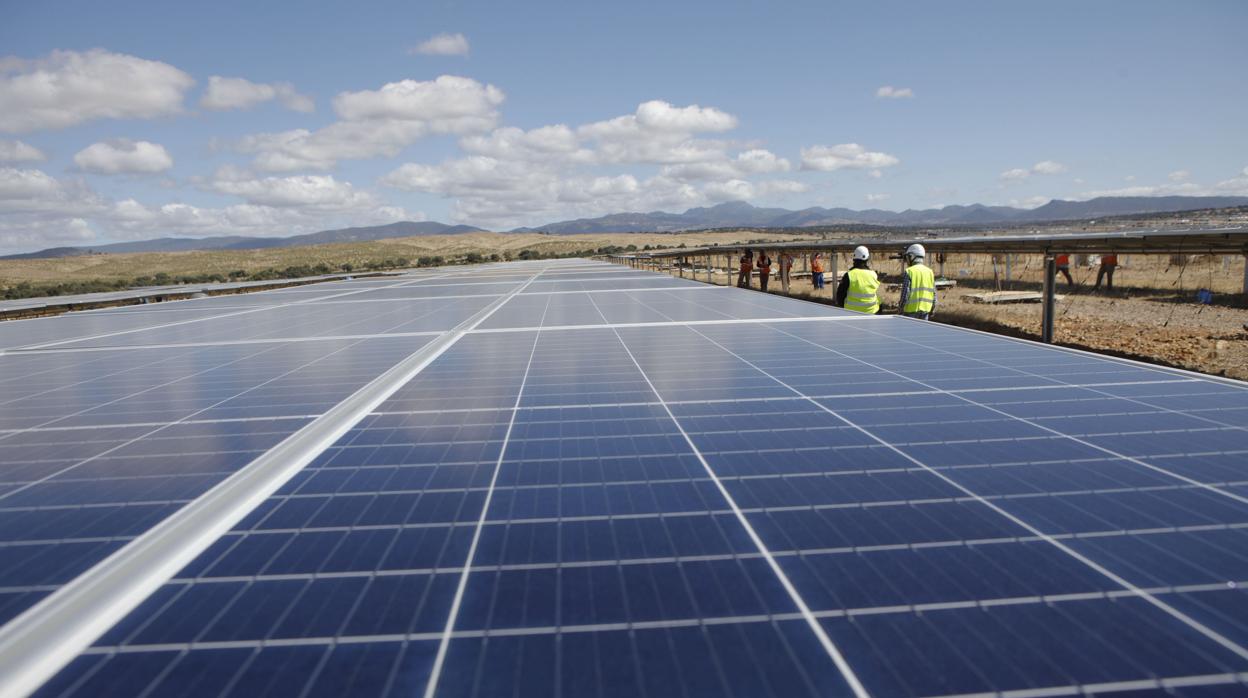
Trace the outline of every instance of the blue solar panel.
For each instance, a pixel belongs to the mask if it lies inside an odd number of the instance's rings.
[[[271,450],[282,437],[307,437],[360,386],[428,344],[432,354],[232,525],[47,681],[39,695],[666,695],[707,696],[1060,694],[1157,689],[1175,693],[1242,690],[1248,670],[1248,478],[1248,390],[1233,383],[893,317],[862,317],[824,306],[578,261],[495,265],[338,299],[307,290],[308,304],[108,337],[108,341],[183,347],[111,350],[32,350],[0,357],[15,399],[0,406],[5,478],[0,484],[0,619],[10,620]],[[393,336],[358,340],[289,341],[357,332]],[[287,376],[278,373],[332,347],[344,349]],[[179,391],[163,384],[199,369],[209,371]],[[152,356],[152,371],[134,371],[135,351]]]

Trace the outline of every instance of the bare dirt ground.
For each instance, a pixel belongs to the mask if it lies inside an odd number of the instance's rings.
[[[1174,261],[1164,256],[1121,256],[1113,292],[1093,292],[1098,268],[1072,265],[1073,289],[1060,277],[1055,334],[1058,344],[1248,381],[1248,305],[1241,294],[1244,269],[1243,257],[1197,257]],[[950,255],[944,264],[946,277],[960,282],[957,287],[941,291],[934,320],[1014,336],[1039,339],[1042,310],[1040,304],[987,305],[970,302],[965,296],[997,289],[990,255]],[[1042,269],[1040,258],[1012,257],[1008,284],[1005,280],[1004,259],[998,262],[997,274],[1002,290],[1041,290]],[[885,260],[872,266],[884,276],[881,297],[886,312],[895,312],[899,291],[888,288],[900,271],[900,261]],[[837,282],[829,278],[824,290],[814,291],[808,276],[794,280],[790,295],[831,303]],[[1214,304],[1204,306],[1195,299],[1198,287],[1215,291]],[[735,284],[735,273],[712,275],[714,284]],[[847,269],[848,259],[842,255],[837,265],[839,275]],[[779,279],[772,278],[769,292],[780,293]],[[800,260],[794,269],[803,269]]]

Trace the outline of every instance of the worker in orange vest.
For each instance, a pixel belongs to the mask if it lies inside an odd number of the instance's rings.
[[[757,261],[757,266],[759,270],[760,286],[760,290],[767,292],[771,270],[771,259],[767,254],[765,250],[760,250]]]
[[[741,288],[749,288],[753,262],[752,252],[747,247],[744,251],[739,260],[739,273],[737,282],[737,286]]]
[[[1113,276],[1118,262],[1116,254],[1111,254],[1101,255],[1097,280],[1095,285],[1094,290],[1099,290],[1103,277],[1106,281],[1107,290],[1112,290],[1113,286]]]
[[[824,288],[824,269],[821,254],[815,253],[811,261],[812,283],[814,289],[820,289]]]
[[[1070,255],[1064,253],[1056,255],[1055,260],[1056,272],[1064,276],[1068,284],[1073,286],[1074,283],[1069,270],[1070,264]]]

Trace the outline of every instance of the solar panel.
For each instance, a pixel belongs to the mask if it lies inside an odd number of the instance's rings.
[[[269,293],[273,308],[164,326],[171,312],[144,314],[115,329],[105,319],[36,333],[43,344],[1,356],[0,481],[0,619],[0,662],[17,655],[12,630],[109,564],[107,557],[215,498],[220,486],[274,462],[291,444],[313,443],[286,474],[166,576],[132,573],[149,591],[59,660],[65,668],[39,677],[37,695],[311,695],[542,696],[1053,695],[1151,690],[1192,695],[1241,691],[1248,682],[1248,460],[1248,392],[1242,384],[896,317],[866,317],[821,305],[577,260],[432,271],[359,290],[346,281],[305,290],[306,304]]]

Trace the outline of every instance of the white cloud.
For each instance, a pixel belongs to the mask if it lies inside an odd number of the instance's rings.
[[[88,188],[85,183],[77,180],[61,181],[40,170],[3,167],[0,171],[0,213],[11,214],[54,213],[62,217],[83,217],[107,209],[107,203]]]
[[[341,120],[316,131],[301,129],[282,132],[257,134],[245,138],[237,145],[241,151],[256,154],[255,167],[268,171],[286,171],[304,169],[329,169],[342,159],[363,159],[381,156],[394,157],[405,147],[430,134],[468,134],[492,130],[499,117],[497,108],[505,98],[501,90],[464,77],[442,76],[435,80],[424,82],[409,80],[386,84],[379,90],[341,93],[334,99],[334,107]]]
[[[880,169],[875,169],[868,172],[868,177],[875,179],[880,179],[883,177],[883,173]]]
[[[467,38],[461,33],[442,33],[434,36],[421,43],[408,52],[425,55],[458,56],[465,56],[469,54],[470,47]]]
[[[752,149],[740,153],[734,158],[720,160],[669,165],[662,168],[661,174],[680,180],[702,180],[723,181],[740,178],[751,175],[786,172],[792,168],[789,161],[763,149]]]
[[[589,163],[595,160],[595,153],[582,147],[579,139],[574,130],[562,124],[541,127],[527,131],[513,127],[499,128],[486,135],[466,136],[460,140],[460,147],[468,153],[501,159],[540,162],[556,161]]]
[[[1171,182],[1182,182],[1190,179],[1191,173],[1187,170],[1177,170],[1169,173],[1168,178]]]
[[[720,160],[724,158],[727,144],[717,141],[693,138],[695,134],[727,131],[735,128],[738,122],[735,116],[714,108],[695,105],[677,107],[667,102],[655,100],[641,103],[634,113],[581,126],[577,130],[578,137],[595,145],[598,161],[610,163],[633,163],[672,164]]]
[[[0,253],[4,253],[65,245],[79,245],[90,242],[96,238],[96,233],[84,218],[68,218],[52,220],[0,220]]]
[[[1066,166],[1057,162],[1049,160],[1045,160],[1037,163],[1032,168],[1032,172],[1036,174],[1045,175],[1053,175],[1062,173],[1068,170]]]
[[[1028,209],[1028,210],[1040,207],[1050,201],[1050,197],[1040,196],[1033,196],[1022,199],[1011,199],[1008,203],[1009,206],[1017,208]]]
[[[1200,196],[1212,194],[1209,190],[1194,183],[1186,182],[1155,185],[1141,185],[1112,189],[1090,191],[1079,194],[1075,199],[1088,199],[1100,197],[1138,197],[1161,196]]]
[[[109,239],[142,239],[162,235],[206,236],[223,235],[283,236],[347,225],[362,225],[424,219],[424,214],[382,204],[374,195],[353,190],[350,184],[325,178],[256,179],[244,172],[225,168],[204,188],[214,190],[212,185],[221,184],[220,191],[244,197],[248,202],[216,208],[201,207],[179,202],[150,205],[131,199],[112,201],[98,195],[79,179],[59,180],[40,171],[0,168],[0,252],[13,252],[54,245],[88,241],[100,235]]]
[[[1015,168],[1003,172],[998,176],[1002,181],[1011,182],[1016,182],[1024,180],[1033,175],[1056,175],[1064,172],[1068,169],[1064,164],[1050,160],[1046,160],[1037,163],[1029,169]]]
[[[274,207],[288,207],[314,209],[325,211],[351,211],[379,205],[378,199],[370,193],[356,190],[351,183],[336,180],[331,176],[303,176],[254,178],[247,173],[223,167],[207,185],[210,190],[243,198],[250,204]]]
[[[1213,193],[1217,195],[1230,196],[1248,196],[1248,172],[1242,176],[1222,181],[1215,185]]]
[[[427,123],[432,130],[442,133],[460,133],[485,130],[492,127],[498,116],[496,109],[503,101],[505,97],[502,91],[492,85],[484,85],[470,78],[444,75],[430,81],[404,80],[383,85],[381,89],[341,93],[334,100],[334,109],[342,119],[349,121],[380,120],[417,121]]]
[[[1135,175],[1129,175],[1122,178],[1127,182],[1133,182],[1137,179]]]
[[[152,118],[180,113],[185,93],[195,82],[188,74],[168,64],[97,49],[85,52],[55,51],[46,57],[34,60],[11,58],[0,59],[0,125],[0,131],[19,133],[41,129],[59,129],[94,119],[109,118]]]
[[[806,183],[792,180],[776,179],[778,180],[765,180],[757,185],[759,196],[765,196],[775,195],[779,196],[809,192],[810,187]]]
[[[1241,174],[1245,176],[1248,176],[1248,166],[1246,166],[1242,169]]]
[[[865,195],[865,200],[869,203],[879,203],[889,199],[891,195],[884,193],[873,193]]]
[[[911,88],[900,88],[886,85],[877,89],[876,94],[877,98],[894,99],[912,98],[914,95]]]
[[[8,140],[0,139],[0,162],[18,163],[23,162],[39,162],[47,159],[46,155],[36,148],[19,140]]]
[[[294,111],[307,113],[314,111],[315,106],[312,98],[298,93],[292,84],[284,82],[268,84],[255,83],[242,78],[232,78],[217,76],[210,76],[206,90],[200,100],[200,106],[207,109],[214,110],[248,109],[266,101],[277,100],[285,107]]]
[[[897,165],[900,161],[895,156],[880,152],[867,151],[863,146],[854,143],[829,146],[818,145],[801,148],[801,170],[834,171],[842,169],[877,169]]]
[[[116,139],[93,144],[74,155],[74,164],[83,171],[101,174],[148,173],[162,172],[173,167],[173,159],[162,145],[144,141],[134,141],[127,139]]]

